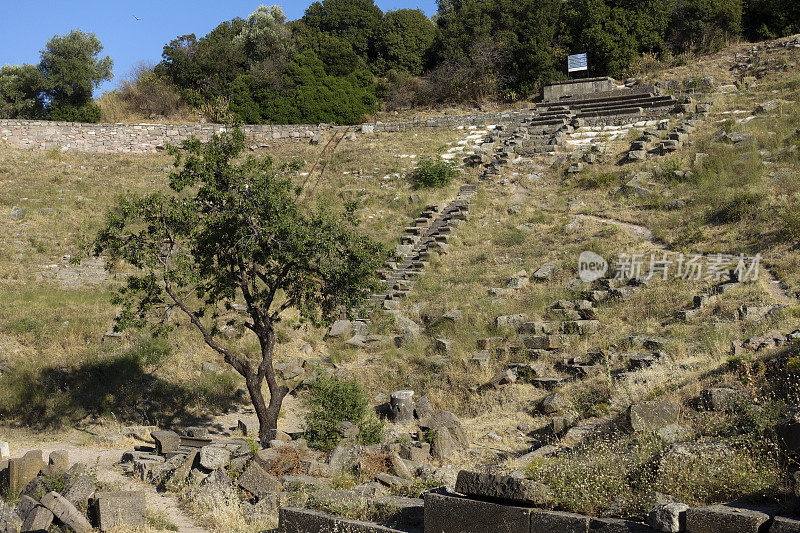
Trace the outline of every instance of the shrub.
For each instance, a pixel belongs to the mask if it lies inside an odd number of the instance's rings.
[[[796,203],[783,208],[780,212],[779,216],[781,223],[780,235],[783,240],[795,243],[800,242],[800,211]]]
[[[432,158],[423,158],[420,162],[419,167],[411,174],[412,182],[415,188],[430,188],[447,186],[458,173],[458,170],[454,163],[445,160],[437,161]]]
[[[48,119],[54,121],[78,122],[85,123],[96,123],[100,120],[102,113],[100,107],[92,101],[79,107],[70,103],[53,101],[48,110]]]
[[[369,400],[365,391],[355,380],[338,380],[329,376],[321,376],[312,384],[310,401],[311,409],[305,419],[305,436],[310,446],[325,452],[331,451],[342,438],[337,427],[342,422],[350,422],[359,428],[359,441],[363,444],[368,445],[380,442],[383,425],[370,410]]]
[[[732,195],[716,204],[709,218],[711,222],[721,224],[738,222],[753,216],[761,205],[764,198],[764,194],[760,192],[750,191],[737,191]]]

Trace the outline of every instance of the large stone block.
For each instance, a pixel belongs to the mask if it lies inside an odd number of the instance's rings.
[[[282,490],[282,486],[278,479],[271,475],[256,461],[252,461],[248,467],[244,471],[237,481],[238,485],[255,496],[260,498],[271,492],[278,492]]]
[[[61,523],[71,528],[77,533],[91,533],[93,529],[91,525],[83,514],[61,495],[54,491],[45,495],[41,500],[41,504],[52,512]]]
[[[587,516],[571,513],[538,509],[531,509],[531,524],[530,529],[531,533],[588,533],[589,530],[590,518]]]
[[[714,505],[706,507],[688,509],[686,519],[686,533],[758,533],[763,525],[769,521],[769,515],[761,512],[745,509],[729,507],[724,505]]]
[[[156,452],[162,455],[168,452],[176,451],[180,445],[180,435],[173,431],[155,431],[150,434],[156,445]]]
[[[590,524],[590,529],[592,533],[652,533],[653,530],[646,525],[625,520],[610,518],[592,518]]]
[[[636,431],[648,432],[649,431],[655,431],[661,428],[677,422],[680,414],[680,406],[672,402],[658,400],[656,401],[649,401],[631,405],[628,412],[630,425]]]
[[[96,494],[93,503],[97,524],[101,531],[106,531],[119,526],[136,529],[146,527],[146,498],[144,492],[130,491],[118,491],[116,492],[101,492]]]
[[[282,507],[279,512],[279,533],[403,533],[399,530],[372,523],[336,518],[318,511],[288,507]]]
[[[456,492],[477,498],[499,500],[528,505],[541,505],[547,502],[551,496],[547,487],[536,481],[519,478],[481,473],[462,470],[458,475],[456,485]]]
[[[8,483],[7,494],[13,497],[17,496],[41,471],[45,464],[43,458],[43,454],[41,450],[34,450],[26,453],[23,457],[10,459],[8,465]]]
[[[769,528],[769,533],[800,533],[800,519],[788,517],[776,516]]]
[[[530,532],[531,509],[495,503],[474,500],[450,494],[425,493],[424,533],[526,533]]]
[[[53,513],[45,507],[37,504],[31,509],[25,515],[21,530],[23,532],[32,532],[47,531],[53,521],[54,517]]]

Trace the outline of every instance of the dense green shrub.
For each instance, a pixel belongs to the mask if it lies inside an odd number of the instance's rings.
[[[449,161],[441,160],[436,160],[432,158],[422,158],[418,166],[413,172],[411,176],[412,182],[415,188],[427,188],[442,187],[448,185],[459,172],[455,164]]]
[[[44,78],[36,66],[30,65],[11,66],[7,65],[0,68],[0,118],[40,118],[44,112],[44,97],[43,93],[44,83]]]
[[[321,376],[316,379],[311,387],[311,395],[310,400],[311,410],[305,417],[305,437],[311,447],[323,451],[331,451],[342,438],[337,427],[341,422],[350,422],[359,428],[359,440],[362,444],[369,445],[380,442],[384,424],[379,421],[370,407],[369,398],[361,386],[354,380],[338,380],[329,376]]]

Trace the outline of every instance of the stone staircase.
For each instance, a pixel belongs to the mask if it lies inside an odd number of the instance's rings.
[[[477,184],[462,185],[456,198],[443,207],[432,205],[427,206],[411,226],[405,228],[405,233],[396,251],[402,259],[397,262],[389,262],[386,269],[380,272],[386,290],[371,295],[370,300],[376,303],[381,303],[384,309],[391,312],[399,309],[399,299],[408,294],[413,287],[415,279],[423,274],[433,253],[445,254],[449,252],[449,241],[454,229],[469,216],[469,205],[477,190]]]
[[[662,95],[655,86],[644,86],[633,88],[621,89],[573,97],[563,98],[555,102],[542,104],[539,113],[562,112],[566,109],[578,119],[585,121],[593,121],[615,117],[643,117],[666,116],[675,111],[679,103],[672,95]]]

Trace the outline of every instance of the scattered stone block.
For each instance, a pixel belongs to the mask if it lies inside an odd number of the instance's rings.
[[[454,343],[451,339],[441,338],[435,338],[435,349],[436,351],[444,354],[451,353],[452,349],[453,349]]]
[[[231,460],[231,451],[221,446],[210,445],[201,448],[199,456],[199,462],[200,466],[208,470],[215,470],[223,467]]]
[[[531,532],[540,533],[588,533],[589,529],[590,517],[573,513],[554,511],[539,509],[531,509]]]
[[[649,514],[647,521],[650,526],[656,531],[668,533],[679,533],[686,530],[686,512],[689,508],[686,504],[672,502],[656,506]]]
[[[49,454],[49,459],[48,461],[51,474],[54,473],[65,473],[69,468],[69,455],[68,451],[62,450],[55,450]]]
[[[747,398],[747,391],[728,388],[709,388],[701,391],[700,396],[701,403],[705,409],[713,411],[729,412],[735,410],[741,401]]]
[[[546,281],[550,279],[555,272],[556,266],[554,263],[545,263],[538,269],[533,273],[533,278],[540,281]]]
[[[515,329],[519,327],[526,319],[525,315],[521,314],[514,314],[512,315],[504,315],[496,317],[495,322],[496,327],[501,328]]]
[[[424,494],[425,506],[425,533],[517,533],[530,531],[531,517],[531,509],[514,506],[468,499],[453,494],[445,493],[428,492]]]
[[[58,521],[69,527],[77,533],[90,533],[94,530],[91,525],[83,514],[72,504],[61,495],[56,492],[51,491],[42,498],[41,503],[43,506],[50,510]]]
[[[390,396],[390,417],[393,422],[398,423],[407,423],[414,420],[414,401],[413,399],[414,391],[410,390],[394,391]]]
[[[168,452],[172,452],[177,450],[181,443],[180,435],[173,431],[155,431],[150,434],[156,445],[156,453],[162,455]]]
[[[28,451],[23,457],[9,459],[8,466],[8,483],[7,494],[13,497],[17,496],[41,471],[45,464],[43,458],[43,454],[41,450]]]
[[[331,326],[329,330],[326,335],[326,338],[342,338],[348,335],[352,332],[352,323],[348,320],[336,320]]]
[[[488,383],[484,385],[484,388],[488,388],[499,389],[503,388],[515,382],[516,380],[516,374],[510,370],[506,370],[492,377]]]
[[[539,407],[543,414],[555,414],[565,409],[569,406],[567,401],[559,393],[549,393],[541,402]]]
[[[47,531],[54,519],[53,513],[45,507],[35,502],[33,506],[29,511],[24,514],[24,518],[21,529],[22,532],[32,532]],[[0,527],[0,531],[4,530]]]
[[[691,508],[686,511],[686,529],[688,533],[758,533],[763,525],[767,523],[770,518],[767,514],[753,510],[730,507],[723,505],[713,505],[707,507]]]
[[[375,480],[385,486],[389,488],[406,486],[411,484],[411,480],[401,477],[392,475],[384,472],[381,472],[375,475]]]
[[[780,516],[775,516],[769,529],[769,533],[800,533],[800,519]]]
[[[634,431],[641,432],[647,432],[654,431],[677,422],[680,414],[680,406],[672,402],[656,400],[656,401],[643,402],[631,405],[628,412],[628,419],[630,424]]]
[[[93,505],[98,527],[103,532],[119,527],[139,529],[146,527],[146,497],[144,493],[139,491],[116,491],[114,492],[100,492],[95,495]]]
[[[283,488],[278,479],[271,475],[256,461],[252,461],[237,480],[239,486],[250,493],[254,496],[260,498],[271,492],[280,492]]]
[[[530,480],[461,470],[458,475],[456,483],[456,492],[473,497],[505,501],[527,505],[544,505],[550,498],[549,489],[540,483]]]

